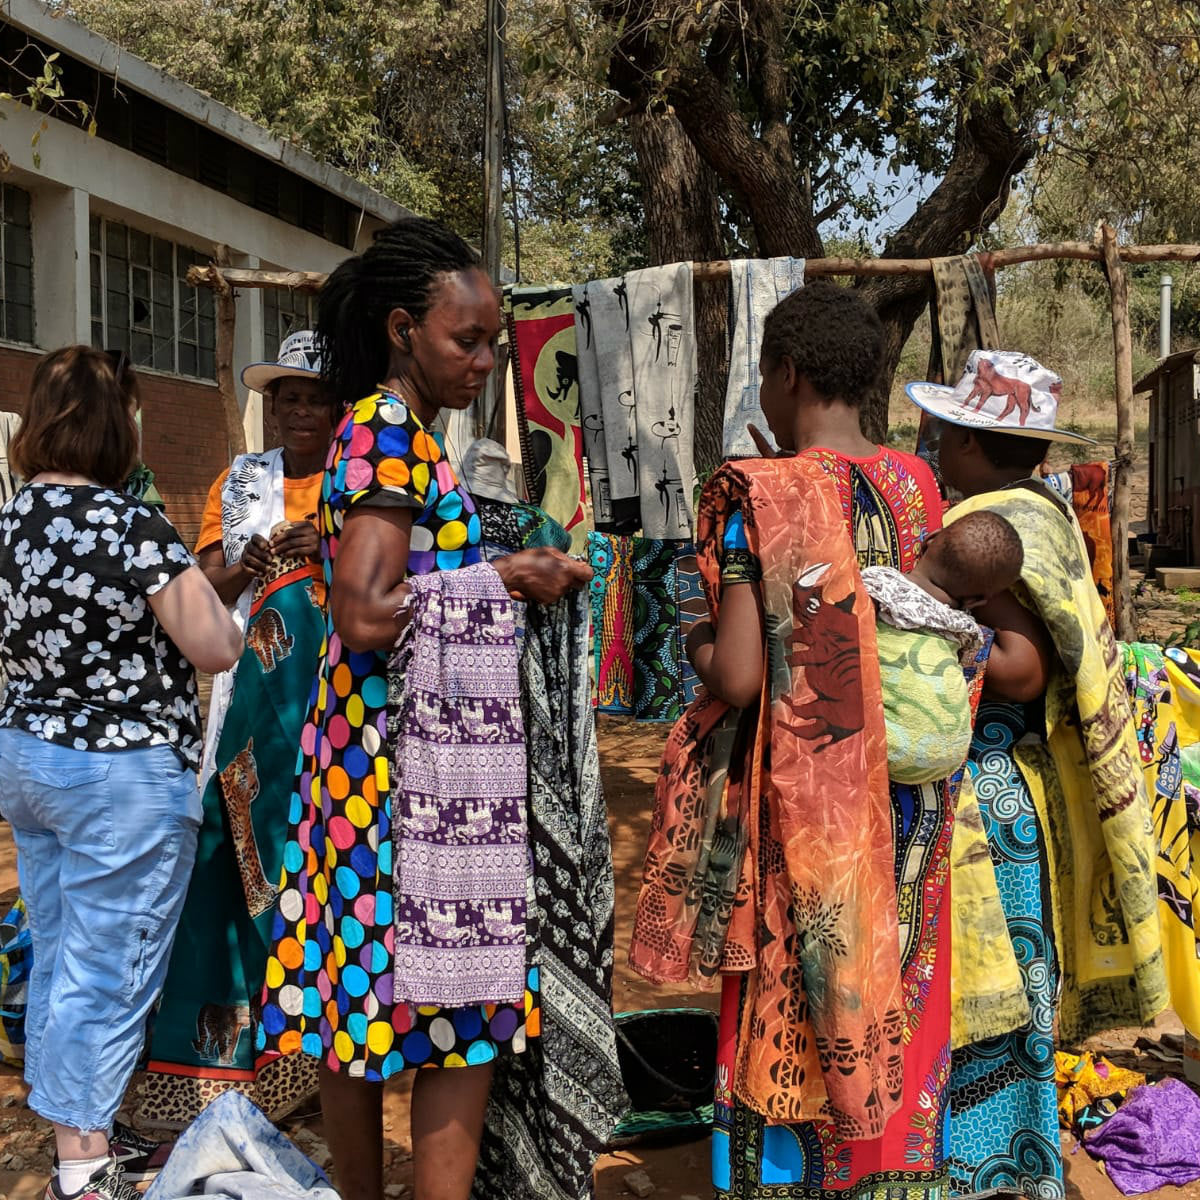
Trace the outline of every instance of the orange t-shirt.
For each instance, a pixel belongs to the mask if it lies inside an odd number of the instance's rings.
[[[318,472],[310,476],[284,479],[284,516],[290,522],[308,521],[317,526],[321,488],[324,472]],[[221,543],[223,539],[221,512],[222,507],[221,492],[230,470],[226,469],[216,478],[208,493],[195,550],[197,554],[210,547]],[[323,606],[325,601],[325,587],[322,562],[310,564],[316,598]]]

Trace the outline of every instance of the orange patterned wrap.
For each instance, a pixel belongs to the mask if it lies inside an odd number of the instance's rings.
[[[740,716],[742,737],[726,740],[726,759],[714,754],[737,715],[703,693],[674,729],[664,759],[631,949],[631,966],[653,980],[683,980],[695,958],[692,942],[715,861],[727,854],[734,824],[743,832],[737,899],[725,917],[724,970],[748,969],[734,1090],[741,1101],[776,1122],[825,1117],[847,1138],[876,1138],[900,1103],[903,1084],[903,1018],[892,826],[873,608],[863,588],[836,487],[816,462],[791,458],[726,464],[705,487],[698,512],[697,547],[710,610],[719,620],[719,563],[726,520],[740,509],[750,549],[764,566],[763,593],[767,629],[763,700]]]

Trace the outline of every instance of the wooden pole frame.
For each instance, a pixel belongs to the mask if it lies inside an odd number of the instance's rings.
[[[1114,579],[1118,638],[1134,641],[1136,634],[1130,589],[1128,548],[1130,481],[1133,460],[1132,351],[1128,305],[1128,283],[1125,266],[1157,262],[1200,262],[1200,244],[1120,245],[1114,230],[1106,223],[1099,225],[1095,242],[1055,242],[978,252],[977,257],[986,271],[1040,261],[1069,260],[1097,262],[1104,270],[1110,284],[1115,370],[1116,435],[1112,522]],[[208,286],[218,292],[217,353],[218,382],[229,413],[222,377],[222,347],[232,352],[232,316],[228,330],[224,333],[223,302],[232,310],[232,289],[284,288],[307,293],[319,292],[328,276],[318,272],[237,269],[218,261],[206,267],[191,267],[186,278],[191,286]],[[859,276],[930,275],[934,259],[861,259],[850,257],[828,257],[805,260],[805,276],[846,275]],[[693,263],[693,276],[696,281],[717,281],[729,278],[731,270],[728,260]],[[239,420],[230,430],[231,444],[244,446],[244,431]],[[237,410],[229,366],[229,393]]]
[[[1129,642],[1137,640],[1136,619],[1132,603],[1128,546],[1130,519],[1130,499],[1134,441],[1132,351],[1127,273],[1121,259],[1116,231],[1105,221],[1097,230],[1104,269],[1109,282],[1114,351],[1114,373],[1116,412],[1115,460],[1112,497],[1112,527],[1116,630],[1118,640]]]

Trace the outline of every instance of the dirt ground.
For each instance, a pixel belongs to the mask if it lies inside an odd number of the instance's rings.
[[[683,986],[671,989],[654,987],[630,972],[625,960],[652,800],[653,784],[667,728],[611,718],[600,719],[600,748],[610,817],[617,884],[617,966],[614,981],[614,1003],[617,1010],[686,1006],[718,1007],[716,994],[695,994]],[[39,1200],[49,1174],[53,1149],[49,1127],[24,1106],[24,1087],[16,1071],[0,1068],[0,1200]],[[624,1183],[626,1174],[642,1168],[656,1186],[655,1200],[702,1200],[712,1195],[709,1179],[707,1140],[681,1146],[605,1155],[596,1166],[597,1200],[615,1200],[632,1194]],[[411,1145],[408,1134],[410,1084],[406,1078],[388,1086],[385,1101],[388,1200],[399,1200],[411,1194]],[[1120,1065],[1133,1067],[1158,1078],[1166,1068],[1133,1047],[1137,1037],[1182,1029],[1170,1013],[1151,1030],[1123,1029],[1096,1039],[1088,1047],[1103,1051]],[[1069,1196],[1078,1200],[1115,1200],[1120,1195],[1085,1152],[1074,1152],[1072,1138],[1063,1134]],[[305,1152],[325,1167],[329,1161],[318,1113],[291,1118],[284,1127]],[[7,826],[0,825],[0,904],[17,894],[15,856]],[[1200,1183],[1168,1191],[1179,1200],[1200,1200]]]

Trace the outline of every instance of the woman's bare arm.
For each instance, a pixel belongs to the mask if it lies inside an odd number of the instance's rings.
[[[1055,652],[1048,631],[1040,618],[1019,602],[1011,592],[1006,591],[973,611],[972,616],[995,631],[995,640],[988,659],[984,679],[984,696],[1011,702],[1029,702],[1041,696],[1047,687]]]
[[[242,635],[211,583],[198,566],[192,566],[175,577],[165,586],[149,597],[149,604],[159,623],[187,660],[200,671],[214,673],[230,669],[240,658],[244,646]]]
[[[687,652],[699,678],[710,693],[734,707],[746,708],[760,697],[763,678],[765,626],[760,584],[745,582],[723,585],[720,618],[716,628],[709,622],[699,623],[688,637]]]
[[[344,645],[353,652],[387,649],[394,645],[403,623],[396,615],[409,592],[406,580],[413,512],[411,507],[361,506],[351,510],[346,516],[333,565],[330,599],[333,626]]]

